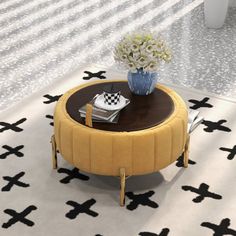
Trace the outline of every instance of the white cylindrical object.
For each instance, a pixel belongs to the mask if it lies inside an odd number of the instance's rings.
[[[229,6],[232,7],[236,7],[236,0],[229,0]]]
[[[227,13],[229,0],[205,0],[204,2],[204,6],[205,22],[207,27],[212,28],[219,28],[223,26]]]

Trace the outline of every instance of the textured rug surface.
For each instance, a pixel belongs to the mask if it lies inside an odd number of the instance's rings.
[[[53,131],[53,112],[57,99],[67,90],[82,83],[87,83],[85,71],[95,73],[105,69],[92,65],[70,75],[67,79],[40,91],[18,105],[0,114],[0,236],[34,235],[38,236],[51,235],[70,236],[74,235],[87,236],[181,236],[211,236],[236,235],[236,146],[236,103],[232,101],[187,89],[174,88],[185,100],[189,107],[199,110],[206,120],[191,134],[191,141],[189,167],[185,170],[180,159],[160,172],[148,175],[128,178],[126,190],[126,207],[119,207],[119,178],[100,176],[81,172],[70,165],[59,155],[59,170],[52,170],[50,138]],[[125,79],[126,75],[112,71],[106,70],[103,74],[108,79]],[[89,81],[99,80],[99,78],[90,77]]]

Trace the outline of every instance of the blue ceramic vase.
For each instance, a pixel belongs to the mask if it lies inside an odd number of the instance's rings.
[[[159,75],[157,72],[146,72],[142,70],[144,69],[137,69],[137,71],[135,72],[128,71],[128,84],[131,91],[133,93],[137,95],[148,95],[150,94],[154,91]]]

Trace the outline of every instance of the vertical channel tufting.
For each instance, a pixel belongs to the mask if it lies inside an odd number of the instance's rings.
[[[168,124],[167,127],[167,128],[169,131],[169,133],[167,137],[168,137],[169,143],[169,151],[167,156],[168,158],[168,162],[171,163],[173,151],[173,139],[172,130],[172,126]]]
[[[75,157],[74,153],[75,155],[74,148],[74,132],[75,126],[72,127],[71,138],[71,158],[73,165],[75,165],[74,160],[74,155]]]
[[[87,171],[91,171],[90,149],[90,132],[84,128],[80,129],[79,127],[74,127],[74,141],[73,139],[74,147],[74,162],[75,166],[77,166],[82,170]]]
[[[112,175],[113,170],[112,167],[112,156],[111,149],[112,141],[111,136],[113,135],[103,132],[93,132],[93,134],[91,137],[91,165],[91,169],[93,173],[106,175]]]
[[[57,134],[58,140],[58,145],[56,142],[56,144],[58,147],[59,152],[61,153],[61,121],[62,120],[58,119],[58,136]]]
[[[156,167],[157,163],[156,165],[157,159],[157,151],[159,146],[158,145],[158,135],[157,137],[156,132],[153,132],[154,142],[154,159],[153,172],[155,172]]]
[[[156,143],[155,132],[154,131],[150,132],[153,133],[151,135],[153,144],[152,151],[152,172],[156,171],[155,170],[155,161],[156,163],[155,159],[156,147]]]
[[[171,148],[172,150],[171,143],[171,130],[169,125],[165,125],[164,127],[159,127],[155,134],[157,142],[156,145],[157,146],[155,156],[155,170],[159,170],[165,167],[170,163],[171,159]]]
[[[89,151],[88,156],[89,166],[89,170],[92,171],[92,164],[91,149],[91,133],[89,133],[89,138],[88,147],[89,145],[88,149]]]
[[[134,167],[134,154],[133,150],[134,150],[133,140],[133,136],[130,136],[131,142],[131,158],[132,170],[132,174],[133,176],[135,172]]]
[[[78,165],[79,161],[80,162],[79,150],[80,150],[78,138],[78,132],[77,132],[78,130],[75,125],[73,128],[73,135],[72,144],[73,142],[72,146],[73,150],[72,151],[73,158],[71,159],[73,159],[73,163],[75,166]]]
[[[60,150],[59,138],[59,134],[60,120],[58,116],[57,117],[57,112],[55,109],[54,116],[54,132],[57,149]]]
[[[117,155],[121,154],[115,150],[117,149],[116,147],[117,143],[116,145],[115,135],[112,135],[112,172],[114,176],[118,176],[119,174],[117,170],[119,165],[118,162],[118,160]]]
[[[139,174],[150,173],[152,172],[154,163],[154,151],[153,153],[154,148],[154,144],[153,131],[150,130],[149,132],[137,133],[137,134],[133,136],[133,154],[135,161],[133,164],[135,173]]]
[[[114,172],[115,167],[114,156],[113,150],[114,150],[113,144],[114,146],[113,135],[111,135],[111,141],[112,139],[111,144],[112,142],[111,147],[111,157],[112,161],[111,159],[112,165],[112,175],[116,175],[115,170]]]
[[[55,134],[57,145],[63,157],[69,162],[73,164],[78,168],[85,171],[96,174],[118,176],[120,168],[125,168],[127,175],[140,175],[155,172],[167,166],[176,160],[181,153],[185,144],[187,123],[187,111],[185,103],[180,101],[182,99],[173,92],[169,92],[175,104],[175,109],[172,115],[165,121],[161,124],[152,128],[139,131],[129,132],[109,132],[98,130],[81,125],[74,121],[67,113],[65,107],[67,98],[79,88],[77,88],[65,93],[58,103],[54,114]]]
[[[132,173],[132,144],[131,137],[127,134],[129,133],[125,133],[126,135],[119,134],[115,135],[113,133],[112,138],[112,166],[113,170],[111,171],[114,173],[112,174],[116,176],[120,174],[120,168],[125,168],[125,171],[127,175],[131,175]]]
[[[176,160],[181,154],[183,149],[182,149],[184,144],[183,140],[184,138],[183,127],[183,123],[182,118],[176,117],[175,122],[173,124],[175,128],[174,139],[174,144],[173,142],[174,147],[173,150],[174,154],[172,161]]]
[[[170,127],[170,131],[171,129],[170,138],[170,152],[171,150],[170,157],[170,164],[172,162],[173,158],[173,145],[174,147],[173,143],[174,145],[173,138],[174,140],[173,133],[173,128],[171,124]]]
[[[73,163],[72,160],[72,136],[73,124],[70,123],[69,120],[65,119],[63,119],[60,128],[61,126],[61,153],[68,162]]]
[[[183,151],[185,144],[186,140],[186,136],[185,133],[186,135],[185,127],[185,123],[182,117],[181,117],[182,131],[182,149]]]
[[[157,170],[160,168],[158,167],[162,165],[161,164],[159,160],[160,160],[161,156],[160,151],[161,153],[161,148],[163,148],[161,145],[161,140],[157,131],[155,134],[157,144],[156,142],[157,149],[156,147],[155,152],[156,150],[155,157],[155,170]],[[157,129],[160,131],[161,129],[162,128]]]

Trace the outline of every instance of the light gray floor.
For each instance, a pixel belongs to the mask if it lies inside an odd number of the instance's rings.
[[[1,0],[0,6],[0,110],[3,110],[42,88],[60,79],[66,79],[66,75],[87,63],[97,63],[112,67],[116,67],[112,55],[112,50],[117,40],[124,34],[136,29],[149,29],[159,31],[167,41],[172,49],[174,57],[170,64],[160,68],[161,82],[172,83],[227,96],[236,98],[236,8],[230,8],[224,27],[217,30],[207,29],[204,25],[203,0],[122,0],[118,1],[106,0],[5,0]]]

